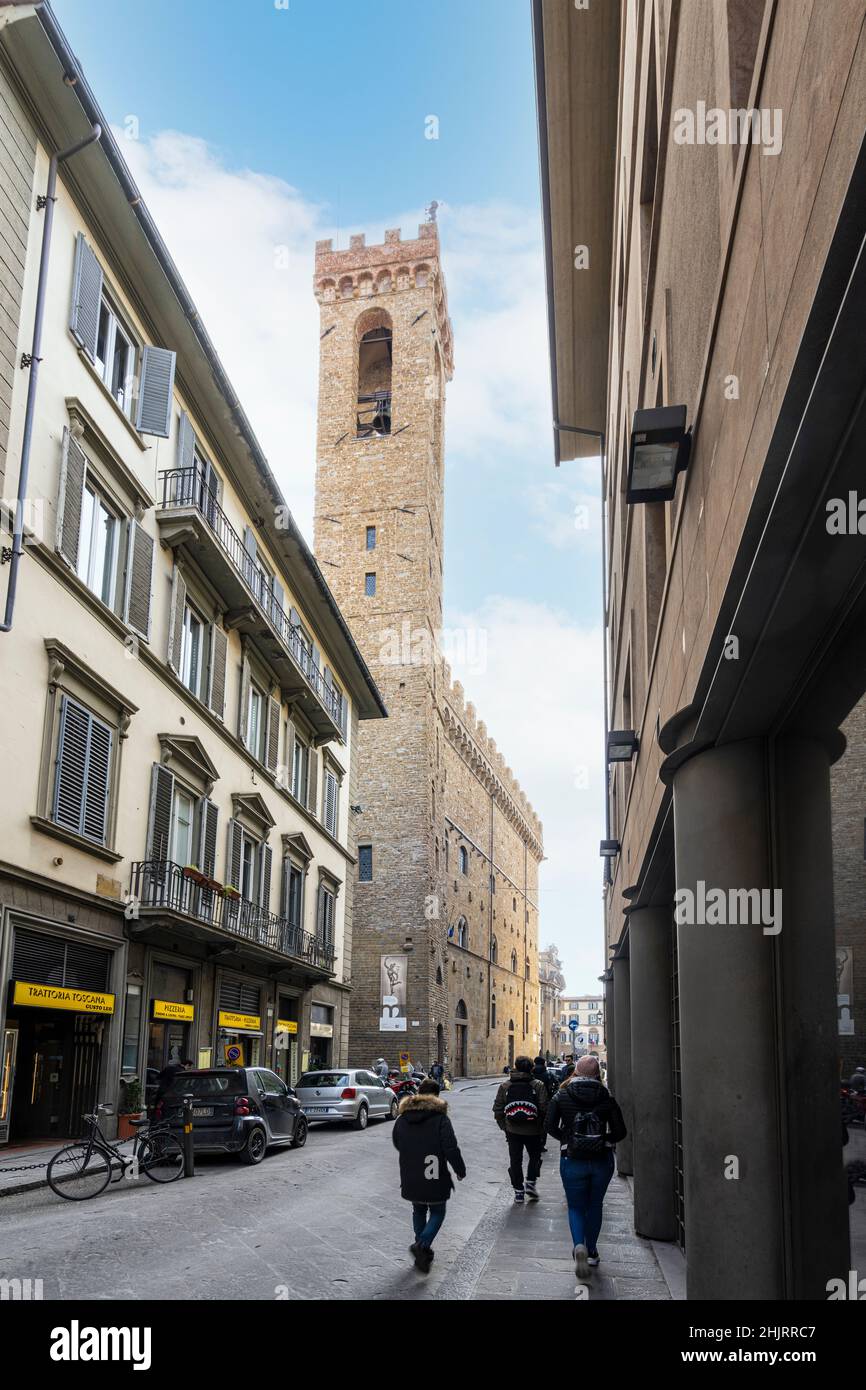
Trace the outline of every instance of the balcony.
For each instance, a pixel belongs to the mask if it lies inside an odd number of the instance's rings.
[[[347,704],[341,692],[328,683],[302,633],[286,613],[271,581],[259,568],[219,504],[200,467],[160,471],[161,498],[156,517],[162,539],[172,548],[183,543],[228,605],[225,624],[246,633],[278,675],[285,697],[298,703],[323,742],[337,737],[346,742]]]
[[[187,927],[191,936],[207,939],[212,946],[215,935],[245,942],[257,954],[264,953],[285,957],[287,965],[295,964],[321,977],[333,975],[335,958],[333,943],[319,939],[287,920],[242,898],[227,897],[214,889],[197,886],[186,874],[182,866],[166,860],[133,862],[130,889],[131,900],[138,905],[138,935],[153,915],[168,916]]]

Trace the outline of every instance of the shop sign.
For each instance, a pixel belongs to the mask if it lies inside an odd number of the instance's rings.
[[[190,1004],[154,999],[153,1004],[153,1019],[177,1020],[187,1022],[192,1022],[194,1017],[194,1005]]]
[[[218,1027],[233,1031],[246,1031],[261,1032],[261,1017],[220,1010],[218,1014]]]
[[[115,1007],[115,995],[64,987],[19,981],[13,981],[13,1005],[38,1007],[96,1014],[113,1014]]]
[[[291,1034],[297,1034],[298,1030],[298,1025],[297,1021],[287,1020],[281,1020],[277,1019],[277,1030]]]
[[[311,1037],[333,1038],[333,1025],[314,1022],[311,1022],[310,1029]]]

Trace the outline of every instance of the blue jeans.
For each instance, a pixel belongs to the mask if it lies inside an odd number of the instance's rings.
[[[573,1246],[584,1244],[589,1252],[595,1252],[602,1223],[604,1197],[614,1171],[614,1160],[613,1151],[609,1149],[603,1153],[579,1159],[570,1159],[563,1153],[560,1163],[560,1173],[568,1206],[568,1214]]]
[[[417,1244],[427,1247],[432,1247],[433,1242],[445,1219],[447,1208],[447,1202],[428,1204],[413,1203],[412,1212],[413,1226]]]

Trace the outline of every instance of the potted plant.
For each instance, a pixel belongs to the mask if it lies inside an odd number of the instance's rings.
[[[143,1118],[143,1099],[141,1083],[137,1075],[121,1079],[121,1093],[118,1109],[118,1140],[127,1139],[133,1137],[135,1130],[132,1120]]]
[[[223,897],[231,901],[238,900],[241,895],[239,889],[233,885],[228,884],[223,887]]]
[[[201,871],[197,865],[191,864],[183,867],[183,874],[185,878],[189,879],[201,887],[207,884],[207,876]]]

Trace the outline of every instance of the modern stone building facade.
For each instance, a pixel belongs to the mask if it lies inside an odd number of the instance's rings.
[[[453,369],[452,336],[435,222],[427,222],[411,240],[389,230],[382,245],[369,246],[357,235],[343,252],[324,241],[316,248],[315,291],[322,310],[315,535],[316,555],[384,697],[389,717],[377,731],[365,727],[360,738],[357,803],[351,820],[358,858],[350,1047],[356,1065],[384,1053],[392,1063],[404,1049],[423,1065],[439,1057],[458,1075],[500,1071],[510,1056],[538,1048],[538,866],[543,856],[540,824],[498,749],[441,658],[445,388]]]
[[[860,1],[709,0],[700,4],[534,1],[534,15],[557,464],[601,454],[608,731],[634,737],[631,761],[610,760],[604,848],[608,1047],[613,1085],[632,1136],[617,1149],[620,1171],[634,1174],[635,1226],[645,1236],[683,1243],[690,1299],[825,1299],[830,1279],[848,1277],[848,1221],[839,1127],[839,1077],[845,1039],[839,1037],[835,945],[849,928],[834,920],[834,856],[830,768],[845,780],[845,724],[866,689],[866,549],[856,507],[863,494],[863,200],[866,181],[866,6]],[[684,406],[691,456],[657,498],[641,496],[633,472],[648,441],[636,410]],[[687,447],[681,433],[671,444],[683,464]]]
[[[17,180],[0,186],[21,213],[28,184],[34,192],[27,223],[17,223],[18,260],[2,261],[3,325],[14,346],[6,492],[15,495],[26,459],[28,526],[11,625],[0,636],[0,694],[5,786],[0,826],[0,1144],[74,1135],[97,1100],[123,1104],[133,1078],[146,1087],[178,1055],[204,1066],[233,1060],[272,1069],[290,1083],[310,1064],[347,1063],[355,859],[348,845],[360,720],[384,718],[380,696],[324,579],[296,525],[202,324],[51,10],[27,6],[0,27],[0,85],[12,123],[0,122],[0,162]],[[40,263],[47,265],[32,436],[25,431]],[[55,200],[39,205],[53,155],[90,140],[60,165]]]

